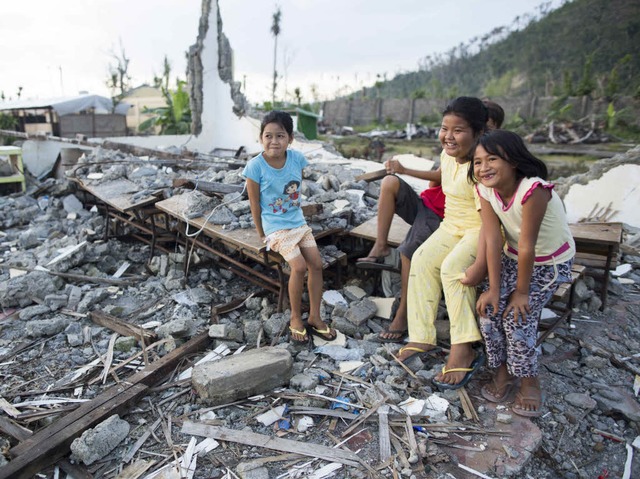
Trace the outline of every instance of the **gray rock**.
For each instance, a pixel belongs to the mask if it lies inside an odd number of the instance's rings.
[[[358,332],[359,328],[354,324],[343,317],[333,317],[332,319],[331,326],[336,330],[341,332],[347,336],[351,336],[352,337]]]
[[[50,294],[45,296],[44,302],[53,312],[66,307],[68,303],[68,299],[67,295],[63,294]]]
[[[231,211],[234,215],[239,216],[243,214],[246,214],[250,212],[250,203],[248,199],[243,201],[232,202],[226,205]]]
[[[36,305],[27,307],[23,309],[19,312],[19,318],[22,320],[29,320],[39,315],[44,314],[50,313],[51,311],[49,307],[43,304],[44,305]]]
[[[265,334],[268,338],[273,338],[280,334],[280,332],[286,329],[286,327],[289,323],[289,314],[285,313],[277,313],[272,315],[264,322],[263,326]]]
[[[297,374],[292,377],[289,384],[293,388],[299,391],[308,391],[313,389],[319,384],[318,377],[307,374]]]
[[[631,421],[640,422],[640,405],[637,401],[634,396],[619,388],[611,387],[601,388],[593,397],[596,401],[600,410],[605,414],[618,413],[622,415]]]
[[[259,333],[262,327],[261,321],[251,319],[253,320],[247,320],[243,321],[243,329],[245,340],[248,344],[255,345],[257,341]]]
[[[367,298],[351,303],[345,317],[354,324],[359,326],[365,323],[375,315],[377,308],[374,302]]]
[[[572,405],[581,409],[594,409],[597,405],[596,401],[592,398],[586,393],[569,393],[564,396],[565,401]]]
[[[293,361],[291,354],[285,349],[266,347],[226,357],[218,361],[210,362],[194,366],[192,377],[192,385],[199,397],[213,404],[222,404],[266,392],[274,388],[286,385],[291,378]]]
[[[33,337],[53,336],[63,331],[69,323],[69,319],[58,317],[55,318],[42,320],[35,320],[27,322],[25,326],[25,330],[28,336]]]
[[[210,223],[217,225],[227,225],[232,223],[236,221],[236,217],[228,207],[224,206],[219,206],[213,213],[213,214],[209,220]]]
[[[84,208],[82,202],[74,195],[68,195],[62,199],[63,209],[68,213],[77,213],[83,211]]]
[[[164,338],[168,337],[181,338],[188,337],[192,335],[195,327],[195,323],[193,319],[189,318],[177,318],[158,327],[156,331],[159,337]]]
[[[75,439],[72,443],[70,448],[75,458],[88,466],[103,458],[108,454],[121,442],[128,436],[130,427],[127,421],[120,419],[118,415],[113,415],[95,427],[84,432],[81,437]]]
[[[85,313],[89,311],[91,307],[105,299],[110,295],[106,288],[99,288],[94,290],[87,292],[78,305],[76,309],[78,313]]]
[[[143,166],[136,169],[131,173],[129,175],[129,179],[135,179],[144,177],[149,176],[155,176],[158,174],[158,170],[151,166]]]
[[[236,468],[236,472],[240,477],[242,479],[270,479],[269,471],[264,465],[257,464],[250,461],[248,462],[242,462],[238,464]]]
[[[208,333],[209,337],[219,339],[227,339],[227,332],[228,326],[225,324],[214,324],[209,327],[209,331]]]
[[[121,337],[117,338],[114,347],[115,351],[125,352],[129,352],[138,345],[138,341],[136,337],[129,336],[127,337]]]

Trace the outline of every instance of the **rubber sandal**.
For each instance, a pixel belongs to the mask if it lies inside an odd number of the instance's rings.
[[[531,418],[539,417],[543,415],[542,409],[544,402],[544,393],[541,392],[538,409],[534,411],[525,410],[515,404],[512,407],[512,412],[520,416]],[[525,396],[519,391],[516,395],[516,401],[536,401],[539,399],[535,396]]]
[[[485,384],[481,389],[481,395],[488,401],[494,403],[502,403],[507,401],[512,398],[513,394],[516,389],[518,381],[514,377],[514,379],[506,383],[503,387],[503,394],[499,396],[491,392],[488,388],[489,384]],[[499,389],[499,388],[494,378],[492,378],[491,383],[495,391]]]
[[[404,346],[399,349],[395,355],[399,361],[403,362],[403,363],[412,357],[416,356],[421,357],[426,354],[432,353],[437,351],[441,348],[436,347],[429,349],[425,349],[417,347],[411,346]],[[398,358],[407,350],[414,353],[402,359]]]
[[[337,333],[332,328],[328,326],[324,329],[320,330],[310,325],[307,328],[307,330],[311,335],[316,336],[324,340],[329,342],[334,341],[337,337]],[[333,335],[331,334],[333,331]]]
[[[476,357],[468,368],[458,368],[446,369],[446,364],[442,369],[442,374],[445,375],[454,372],[467,372],[460,382],[455,384],[450,384],[438,381],[434,378],[432,380],[432,384],[442,390],[453,390],[458,389],[466,385],[475,373],[482,365],[485,359],[484,353],[480,352]]]
[[[290,342],[296,343],[299,344],[304,344],[308,343],[309,339],[309,337],[307,334],[307,329],[303,328],[304,329],[298,330],[296,329],[291,326],[289,326],[289,332],[290,330],[289,338]],[[294,338],[293,334],[297,335],[306,337],[303,339],[302,340]]]

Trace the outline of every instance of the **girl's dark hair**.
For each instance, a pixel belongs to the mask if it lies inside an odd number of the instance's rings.
[[[489,154],[498,156],[516,168],[516,177],[518,180],[525,177],[539,177],[546,180],[548,176],[548,170],[546,164],[541,160],[534,156],[527,148],[522,139],[517,133],[506,130],[493,130],[484,134],[479,138],[477,145],[481,145]],[[469,177],[472,181],[478,182],[474,175],[473,160],[469,168]]]
[[[261,123],[260,132],[260,138],[263,133],[266,126],[271,123],[276,123],[282,127],[288,134],[289,136],[293,137],[293,122],[292,118],[289,113],[282,111],[274,110],[265,115]]]
[[[462,96],[451,101],[442,112],[443,116],[453,114],[462,118],[469,124],[475,136],[483,133],[486,129],[486,124],[489,117],[487,108],[479,98]]]
[[[291,180],[285,185],[283,190],[283,194],[287,194],[287,190],[290,186],[295,185],[299,188],[300,186],[300,182],[296,180]]]

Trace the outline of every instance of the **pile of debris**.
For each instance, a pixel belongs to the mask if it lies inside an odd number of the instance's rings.
[[[242,188],[245,179],[241,176],[244,164],[233,161],[176,161],[142,158],[112,150],[98,148],[93,154],[83,155],[78,161],[78,166],[66,174],[90,186],[120,179],[125,179],[136,184],[139,188],[133,197],[133,201],[156,195],[165,198],[183,192],[172,187],[178,184],[196,189],[196,199],[189,212],[189,217],[206,216],[215,209],[214,214],[207,220],[213,224],[225,225],[225,229],[254,228],[248,200]],[[365,171],[355,168],[346,168],[342,165],[325,164],[317,161],[304,170],[300,193],[304,199],[303,204],[321,204],[324,210],[314,215],[310,224],[314,232],[336,228],[348,230],[374,216],[379,192],[379,185],[355,179]]]
[[[592,118],[585,118],[577,121],[556,121],[552,120],[536,129],[524,138],[530,143],[545,143],[549,142],[553,144],[593,144],[606,143],[612,141],[611,136],[605,132],[604,125],[597,122]]]
[[[322,317],[341,333],[335,342],[294,345],[284,336],[289,314],[276,312],[275,298],[226,270],[212,267],[205,257],[197,258],[187,279],[183,272],[188,253],[182,249],[149,259],[149,246],[113,239],[103,241],[104,217],[83,207],[70,182],[60,181],[46,184],[47,199],[23,195],[0,197],[0,327],[0,370],[2,374],[0,430],[11,461],[0,468],[0,478],[40,472],[57,477],[59,468],[74,477],[266,477],[477,477],[478,470],[486,477],[595,477],[599,474],[623,475],[625,468],[640,470],[637,457],[624,464],[640,430],[640,406],[633,392],[634,378],[640,377],[640,253],[635,242],[637,231],[628,230],[622,261],[631,267],[611,281],[610,304],[603,314],[586,307],[575,312],[572,326],[564,326],[542,345],[543,382],[547,397],[545,416],[532,422],[511,413],[510,407],[486,403],[478,392],[491,373],[484,369],[466,389],[440,393],[429,382],[445,362],[446,346],[430,354],[415,356],[403,366],[393,356],[399,345],[379,344],[376,337],[393,310],[394,298],[375,298],[379,278],[351,270],[345,287],[323,292]],[[126,178],[140,185],[141,191],[173,193],[174,178],[238,185],[240,168],[188,168],[157,164],[100,150],[80,163],[82,178]],[[306,170],[302,193],[325,205],[323,221],[355,225],[373,214],[378,183],[362,184],[354,180],[358,172],[319,162]],[[440,309],[439,337],[446,340],[446,310]],[[244,213],[237,215],[237,227],[249,226]],[[72,460],[63,459],[70,446]]]

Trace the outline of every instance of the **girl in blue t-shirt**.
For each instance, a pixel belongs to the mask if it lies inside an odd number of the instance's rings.
[[[247,178],[247,188],[252,216],[259,236],[268,248],[281,254],[290,266],[291,274],[288,286],[291,315],[289,328],[291,341],[296,342],[308,342],[309,333],[330,341],[336,338],[336,331],[325,324],[320,317],[320,304],[323,286],[323,267],[322,260],[310,227],[306,223],[301,207],[299,190],[302,182],[302,170],[308,163],[306,159],[300,152],[288,149],[293,140],[293,121],[288,113],[280,111],[272,111],[265,116],[261,124],[260,141],[263,147],[263,152],[249,161],[243,172],[243,176]],[[301,315],[301,302],[305,276],[307,272],[310,309],[307,326],[303,321]]]

